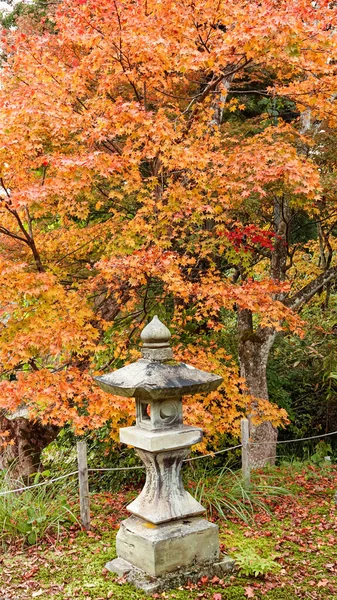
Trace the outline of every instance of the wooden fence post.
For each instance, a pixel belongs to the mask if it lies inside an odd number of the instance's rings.
[[[250,471],[250,467],[249,444],[249,420],[246,418],[241,418],[241,433],[242,455],[242,475],[243,481],[245,486],[249,486],[251,482]]]
[[[77,448],[79,484],[80,508],[81,521],[82,525],[86,530],[90,530],[90,506],[89,491],[88,476],[87,453],[87,447],[85,441],[78,441],[77,444]]]

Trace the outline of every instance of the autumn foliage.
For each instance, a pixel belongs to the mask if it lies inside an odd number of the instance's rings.
[[[252,310],[258,323],[268,327],[301,329],[298,317],[280,300],[295,289],[291,276],[285,283],[271,278],[264,261],[256,262],[254,256],[272,251],[277,237],[270,224],[274,198],[286,194],[292,207],[312,215],[318,210],[321,186],[320,173],[311,156],[302,150],[310,143],[297,122],[271,121],[266,113],[248,124],[239,118],[246,108],[239,98],[243,90],[267,86],[267,97],[286,97],[294,103],[299,116],[310,108],[312,119],[334,121],[333,108],[336,7],[329,1],[289,0],[240,1],[236,0],[157,0],[65,0],[51,7],[49,17],[38,20],[22,18],[15,30],[3,30],[1,42],[0,129],[1,202],[0,207],[0,363],[1,367],[0,406],[11,412],[24,402],[32,418],[61,425],[70,421],[79,432],[111,420],[114,432],[120,422],[131,419],[134,411],[129,402],[105,394],[93,383],[92,376],[138,358],[139,330],[155,312],[171,327],[177,358],[221,374],[225,381],[220,391],[184,404],[189,422],[205,426],[211,440],[226,432],[238,432],[239,418],[250,405],[233,359],[223,349],[224,316],[239,308]],[[262,399],[256,410],[260,417],[280,423],[285,414]],[[244,266],[245,278],[236,276]]]

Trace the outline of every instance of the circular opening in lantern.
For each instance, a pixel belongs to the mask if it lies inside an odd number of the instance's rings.
[[[178,413],[177,407],[175,403],[171,401],[167,401],[162,403],[160,410],[160,416],[163,421],[168,422],[173,421],[176,417]]]

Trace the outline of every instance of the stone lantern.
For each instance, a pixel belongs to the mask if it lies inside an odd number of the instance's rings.
[[[116,540],[117,558],[106,565],[107,569],[121,576],[146,592],[151,593],[182,584],[187,581],[196,581],[202,576],[220,576],[233,568],[233,560],[219,554],[218,526],[202,517],[205,510],[184,488],[180,473],[183,460],[188,456],[192,445],[201,441],[203,434],[202,429],[183,424],[182,397],[216,389],[222,381],[221,377],[175,361],[169,343],[171,333],[156,315],[140,334],[143,344],[141,359],[114,372],[95,378],[101,389],[116,395],[136,398],[136,425],[120,429],[120,441],[134,447],[146,466],[146,481],[142,492],[127,508],[132,515],[122,522]]]

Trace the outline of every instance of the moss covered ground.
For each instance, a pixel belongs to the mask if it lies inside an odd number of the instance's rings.
[[[333,465],[292,465],[288,464],[256,475],[254,479],[285,488],[291,493],[279,497],[271,496],[266,499],[267,511],[260,509],[249,524],[241,522],[236,515],[218,520],[222,549],[231,556],[238,559],[244,571],[262,564],[263,575],[256,576],[238,571],[223,580],[201,581],[197,584],[163,593],[158,598],[182,600],[243,600],[250,598],[273,600],[293,600],[297,598],[337,600],[337,513],[334,497],[337,486],[337,467]],[[145,594],[114,578],[103,566],[115,556],[115,538],[119,521],[127,514],[125,508],[130,494],[129,490],[116,493],[94,494],[91,505],[93,515],[92,529],[88,534],[75,525],[58,536],[51,532],[37,545],[28,547],[17,541],[4,549],[0,558],[0,600],[27,600],[35,598],[61,600],[130,600],[146,598]]]

